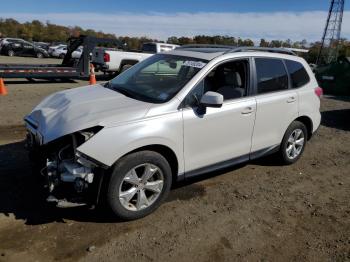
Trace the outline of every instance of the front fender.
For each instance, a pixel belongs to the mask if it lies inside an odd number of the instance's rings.
[[[183,156],[183,124],[181,112],[175,112],[158,117],[155,117],[111,127],[107,127],[103,129],[77,149],[80,152],[92,158],[105,165],[110,167],[119,159],[126,154],[139,148],[151,145],[163,145],[173,150],[178,160],[179,173],[182,173],[184,169]]]

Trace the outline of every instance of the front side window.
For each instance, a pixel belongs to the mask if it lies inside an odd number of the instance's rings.
[[[224,101],[228,101],[244,97],[248,95],[249,75],[249,63],[247,59],[237,60],[223,63],[219,65],[209,72],[205,78],[197,84],[187,97],[186,106],[192,107],[198,105],[201,98],[206,92],[211,91],[216,92],[223,95]]]
[[[291,77],[292,85],[293,88],[298,88],[303,86],[309,82],[310,80],[310,78],[307,72],[302,64],[298,62],[289,60],[285,60],[287,68]]]
[[[191,57],[177,56],[165,54],[156,54],[132,67],[107,83],[107,87],[117,91],[135,99],[153,103],[163,103],[171,99],[206,65],[208,61]]]
[[[288,77],[283,61],[279,59],[261,58],[255,58],[255,62],[257,75],[258,86],[257,87],[258,94],[262,94],[272,92],[284,90],[288,89]]]

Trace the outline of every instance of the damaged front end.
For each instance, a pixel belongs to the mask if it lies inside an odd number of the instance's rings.
[[[26,147],[28,148],[31,160],[35,163],[35,172],[41,174],[47,194],[47,201],[55,203],[60,207],[70,207],[84,205],[88,205],[93,206],[97,204],[102,183],[103,175],[105,170],[103,166],[93,161],[87,157],[77,152],[77,148],[102,129],[102,127],[98,126],[70,134],[57,139],[44,145],[41,144],[40,135],[36,134],[28,128],[27,142]]]

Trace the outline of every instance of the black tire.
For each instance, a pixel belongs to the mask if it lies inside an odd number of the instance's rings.
[[[107,203],[116,216],[123,220],[133,220],[141,218],[155,211],[169,194],[172,182],[172,174],[170,166],[166,159],[161,154],[151,151],[140,151],[128,155],[119,160],[115,165],[112,172],[107,192]],[[143,164],[150,164],[156,166],[162,172],[163,186],[158,196],[151,205],[140,210],[129,210],[125,207],[124,207],[119,198],[119,192],[125,176],[131,169]],[[135,195],[140,194],[138,190]]]
[[[301,122],[297,121],[293,121],[286,131],[281,144],[279,153],[279,157],[283,164],[289,165],[294,163],[297,162],[303,153],[305,148],[308,137],[307,136],[307,129],[305,125]],[[290,145],[288,141],[291,136],[296,130],[300,130],[302,131],[302,135],[304,139],[301,149],[299,154],[293,158],[290,157],[287,152],[287,147],[291,146]]]
[[[16,53],[12,50],[8,50],[8,52],[7,53],[9,57],[13,57],[15,54]]]
[[[65,54],[60,54],[59,57],[61,59],[63,59],[65,56]]]
[[[36,57],[39,58],[43,58],[44,56],[42,53],[38,52],[37,54],[36,52]]]

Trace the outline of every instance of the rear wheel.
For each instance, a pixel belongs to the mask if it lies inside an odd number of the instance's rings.
[[[61,54],[60,53],[59,58],[63,59],[65,56],[65,54]]]
[[[107,197],[107,201],[115,215],[124,220],[134,220],[145,216],[156,210],[169,193],[172,181],[172,176],[171,169],[168,162],[162,155],[152,151],[141,151],[126,156],[119,161],[117,163],[114,168],[108,188]]]
[[[39,52],[39,53],[36,54],[36,57],[39,58],[43,58],[43,54]]]
[[[16,53],[12,50],[8,50],[8,56],[13,57],[15,54]]]
[[[307,129],[304,124],[298,121],[294,121],[288,128],[285,134],[281,144],[280,151],[279,153],[282,160],[284,164],[292,164],[296,162],[301,156],[305,148],[307,139]]]

